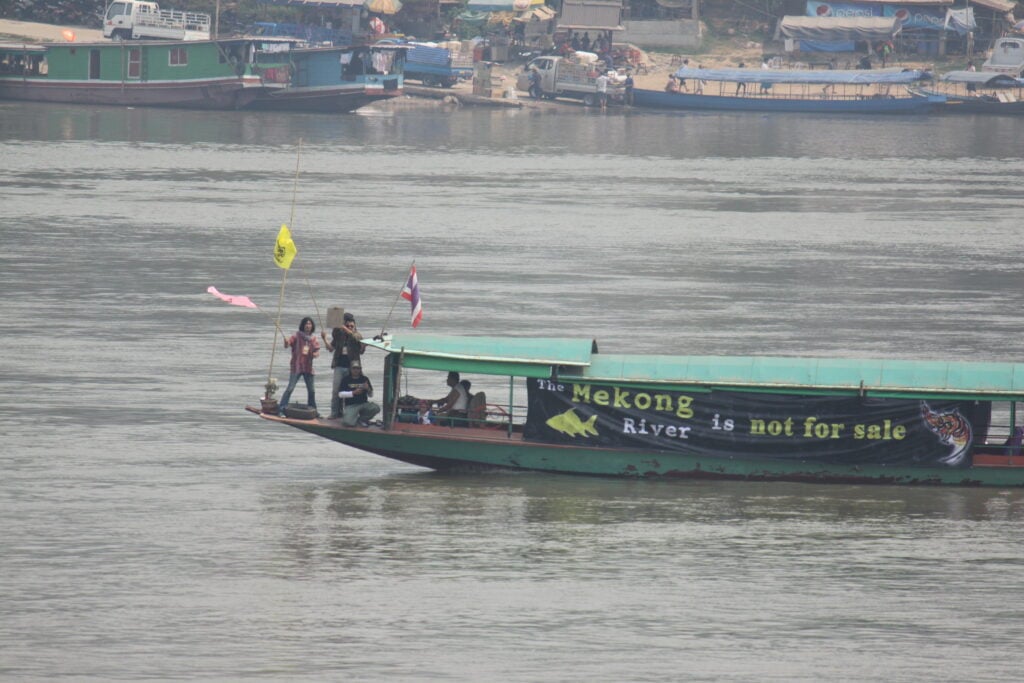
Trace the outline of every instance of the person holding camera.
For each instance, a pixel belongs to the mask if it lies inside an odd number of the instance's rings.
[[[333,328],[330,339],[325,333],[321,333],[325,345],[328,351],[332,353],[332,363],[333,375],[331,408],[329,419],[335,419],[341,417],[341,402],[338,394],[341,389],[341,382],[349,373],[349,368],[352,361],[359,362],[361,354],[365,349],[365,344],[362,344],[362,334],[358,332],[354,315],[346,311],[343,317],[343,326]]]

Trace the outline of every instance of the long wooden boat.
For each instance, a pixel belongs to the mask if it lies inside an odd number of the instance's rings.
[[[240,109],[251,103],[263,90],[262,78],[253,72],[247,58],[254,49],[253,42],[244,38],[200,41],[124,41],[89,43],[59,43],[35,45],[0,44],[0,98],[46,102],[108,105],[157,106],[208,109]]]
[[[403,69],[406,45],[379,44],[366,46],[302,48],[291,47],[285,51],[279,49],[256,54],[257,70],[264,79],[265,90],[251,102],[250,108],[284,111],[350,112],[374,101],[400,96],[403,91]]]
[[[912,70],[825,70],[817,71],[681,68],[673,75],[685,83],[686,91],[672,92],[638,89],[634,91],[634,105],[664,109],[781,112],[881,114],[910,114],[927,112],[943,103],[944,96],[908,90],[907,85],[931,78],[927,72]]]
[[[941,111],[953,113],[1024,115],[1024,80],[1002,73],[989,72],[953,71],[943,75],[934,86],[919,88],[924,95],[940,95],[945,97],[946,104]]]
[[[368,427],[345,427],[338,420],[284,418],[252,406],[246,408],[265,419],[382,456],[438,470],[490,468],[604,476],[972,486],[1024,486],[1024,458],[1016,409],[1024,394],[1024,364],[757,357],[645,356],[600,353],[591,339],[454,337],[411,334],[367,343],[385,354],[382,422]],[[507,381],[507,399],[498,403],[477,395],[471,405],[487,404],[487,411],[471,409],[463,426],[422,424],[414,402],[403,397],[402,380],[419,371],[471,373],[476,386]]]

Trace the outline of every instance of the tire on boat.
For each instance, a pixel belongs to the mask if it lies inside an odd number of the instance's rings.
[[[583,102],[585,106],[590,107],[597,105],[597,99],[595,94],[588,93],[583,96]]]
[[[304,404],[293,404],[286,407],[284,412],[286,417],[293,419],[311,420],[316,418],[317,413],[316,409],[310,407]]]

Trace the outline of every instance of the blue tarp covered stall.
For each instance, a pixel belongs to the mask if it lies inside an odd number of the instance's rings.
[[[900,32],[901,24],[896,17],[855,16],[851,17],[826,17],[784,16],[778,25],[777,36],[801,40],[834,41],[867,41],[890,40]]]
[[[901,30],[903,26],[897,17],[860,16],[785,16],[779,22],[776,33],[776,39],[783,38],[787,40],[787,51],[791,50],[790,46],[798,44],[801,51],[810,52],[853,52],[857,42],[891,41]]]

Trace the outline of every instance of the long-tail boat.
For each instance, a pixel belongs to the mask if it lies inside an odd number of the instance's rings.
[[[623,477],[735,479],[815,482],[1024,487],[1023,427],[1017,425],[1017,403],[1024,399],[1024,364],[999,362],[877,360],[604,354],[592,339],[456,337],[410,333],[366,342],[384,354],[383,419],[373,425],[346,427],[339,420],[278,417],[276,407],[246,407],[262,418],[379,455],[437,470],[488,468]],[[498,402],[477,393],[463,422],[431,420],[401,389],[410,372],[459,372],[473,376],[476,386],[507,383],[507,397]]]
[[[675,92],[635,89],[633,105],[663,109],[782,112],[891,114],[927,112],[943,103],[944,96],[909,90],[907,86],[931,78],[927,72],[915,70],[804,70],[746,69],[706,69],[684,67],[675,72],[674,77],[681,80],[685,89]]]
[[[946,97],[946,105],[941,111],[953,113],[1002,114],[1024,115],[1024,80],[1004,73],[963,71],[953,71],[944,74],[934,86],[920,88],[921,92],[928,95],[940,95]]]

